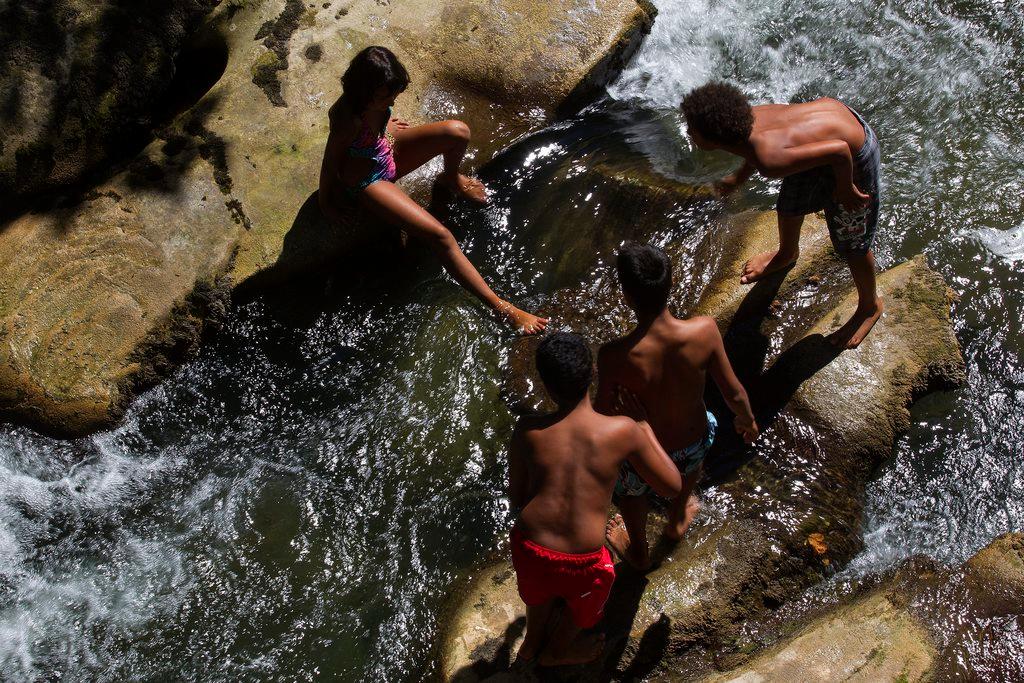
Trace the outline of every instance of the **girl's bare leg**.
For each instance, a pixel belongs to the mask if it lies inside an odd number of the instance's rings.
[[[437,181],[457,195],[481,203],[487,203],[486,187],[478,180],[459,173],[471,135],[469,127],[461,121],[450,120],[396,130],[394,134],[395,141],[394,152],[398,177],[408,174],[438,155],[443,156],[444,167]]]
[[[499,298],[490,288],[473,265],[463,253],[449,230],[393,183],[386,181],[376,181],[359,194],[361,203],[378,217],[403,229],[412,237],[426,242],[437,255],[444,267],[459,284],[477,297],[492,309],[510,321],[513,326],[527,334],[539,333],[546,327],[548,320],[528,313]]]

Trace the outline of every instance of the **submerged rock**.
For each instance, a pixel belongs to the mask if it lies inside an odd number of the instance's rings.
[[[0,228],[0,413],[54,432],[76,436],[116,422],[135,389],[154,380],[196,344],[207,307],[191,305],[197,291],[246,286],[251,290],[322,265],[366,242],[381,239],[382,227],[359,219],[341,227],[325,224],[314,196],[327,132],[327,109],[340,93],[340,76],[351,56],[370,43],[393,48],[410,70],[413,85],[398,101],[396,114],[415,123],[434,118],[462,117],[474,128],[473,159],[481,163],[516,136],[582,104],[634,50],[653,20],[653,8],[644,0],[477,1],[395,0],[389,3],[302,3],[295,0],[224,2],[212,14],[198,42],[226,58],[222,76],[150,144],[125,169],[72,203],[18,217]],[[423,195],[424,178],[411,178],[407,186]]]
[[[896,435],[909,426],[909,404],[924,392],[955,385],[963,378],[963,361],[949,322],[950,292],[920,256],[879,275],[879,288],[888,310],[859,350],[839,353],[823,337],[850,314],[856,298],[845,265],[832,253],[822,219],[805,223],[800,264],[752,285],[739,285],[740,268],[748,257],[771,246],[776,234],[775,212],[733,215],[695,244],[670,247],[677,270],[690,263],[709,263],[713,275],[708,282],[676,276],[682,287],[673,300],[676,311],[715,315],[765,431],[755,450],[745,449],[726,428],[708,464],[715,485],[706,493],[704,514],[679,547],[659,547],[656,567],[643,577],[623,570],[612,593],[603,626],[609,644],[602,662],[563,673],[569,678],[615,675],[632,680],[670,671],[683,678],[714,669],[714,662],[731,648],[740,625],[750,617],[774,609],[852,558],[860,547],[864,487],[873,469],[891,450]],[[484,680],[505,671],[522,629],[523,611],[508,560],[499,560],[480,571],[462,588],[440,642],[440,669],[447,680]],[[562,327],[579,331],[596,344],[624,331],[627,321],[615,287],[599,283],[557,292],[546,310]],[[503,389],[513,411],[544,411],[547,400],[532,364],[534,341],[522,339],[510,353]],[[627,190],[639,212],[632,224],[645,225],[647,216],[663,214],[667,203],[683,205],[694,200],[690,188],[661,183],[643,190],[643,182]],[[648,535],[657,539],[662,521],[652,518]],[[721,424],[728,425],[730,416],[719,414]],[[712,389],[708,404],[718,405]]]

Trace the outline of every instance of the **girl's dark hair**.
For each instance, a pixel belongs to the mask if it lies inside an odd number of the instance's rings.
[[[620,283],[623,289],[631,298],[638,311],[645,313],[659,313],[666,307],[672,284],[672,273],[671,260],[663,250],[653,244],[641,244],[629,241],[623,244],[618,253],[616,266]]]
[[[563,332],[557,332],[547,336],[539,345],[536,352],[535,361],[540,376],[546,387],[556,402],[562,405],[578,402],[586,393],[592,381],[593,361],[590,349],[582,337],[576,334]]]
[[[352,59],[341,80],[343,88],[342,97],[356,116],[362,115],[379,88],[384,87],[391,93],[397,94],[405,90],[410,82],[408,72],[393,52],[383,46],[371,46],[362,50]]]

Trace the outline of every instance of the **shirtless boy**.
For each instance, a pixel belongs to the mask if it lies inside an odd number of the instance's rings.
[[[733,371],[715,321],[707,316],[680,321],[669,312],[667,305],[672,283],[670,259],[664,251],[653,245],[627,243],[620,249],[617,260],[618,276],[625,300],[637,317],[637,326],[628,334],[603,346],[598,354],[598,409],[605,413],[624,412],[649,423],[659,441],[684,477],[681,493],[670,502],[664,535],[675,542],[684,535],[700,507],[693,491],[701,473],[703,461],[714,439],[718,423],[703,402],[706,378],[709,373],[735,415],[734,426],[748,444],[757,437],[758,429],[746,392]],[[646,569],[650,563],[646,526],[651,488],[645,475],[626,463],[616,484],[620,514],[610,521],[606,530],[609,545],[622,557],[639,569]],[[636,399],[622,401],[622,394]]]
[[[877,226],[880,195],[880,155],[878,141],[872,129],[857,112],[835,99],[823,98],[807,103],[751,106],[743,93],[731,85],[713,81],[690,92],[681,103],[691,139],[699,149],[722,149],[745,159],[738,171],[720,181],[716,187],[723,196],[733,191],[757,171],[767,178],[784,178],[777,203],[780,249],[760,254],[747,261],[740,281],[747,284],[793,264],[798,257],[800,229],[805,215],[824,210],[833,247],[848,262],[858,293],[858,307],[850,320],[828,337],[835,346],[854,349],[863,341],[883,312],[883,303],[876,293],[875,261],[871,248]]]
[[[558,332],[541,341],[536,354],[536,364],[543,383],[559,407],[554,414],[540,418],[521,418],[514,431],[510,446],[509,496],[513,508],[521,511],[511,534],[511,551],[521,597],[527,606],[527,631],[517,659],[523,663],[535,660],[544,666],[588,662],[601,654],[603,637],[581,634],[598,623],[615,577],[611,556],[604,546],[605,526],[613,489],[621,464],[627,460],[661,495],[676,496],[681,489],[681,478],[646,422],[602,415],[594,411],[588,391],[593,373],[592,354],[581,336]],[[568,605],[559,618],[555,616],[554,605],[558,597]],[[543,640],[552,619],[558,619],[546,644]]]

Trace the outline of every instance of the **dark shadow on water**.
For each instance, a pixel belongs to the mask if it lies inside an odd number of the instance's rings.
[[[747,389],[761,432],[770,428],[802,383],[824,368],[842,352],[819,334],[810,335],[798,341],[779,355],[770,368],[762,370],[770,349],[770,341],[761,331],[762,324],[772,313],[772,307],[787,273],[787,268],[757,282],[744,297],[723,336],[727,353],[739,378]],[[706,400],[710,410],[719,418],[719,428],[715,443],[705,465],[706,470],[705,485],[722,483],[754,457],[757,451],[746,446],[732,427],[732,413],[716,390],[709,388]]]

